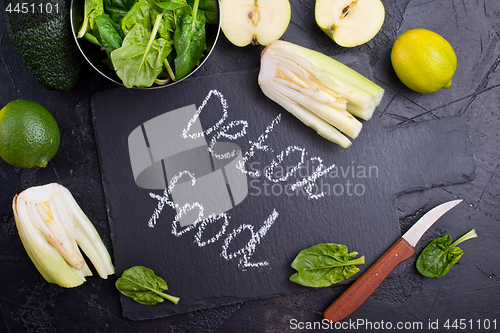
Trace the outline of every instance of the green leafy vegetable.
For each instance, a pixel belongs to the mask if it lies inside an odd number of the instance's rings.
[[[101,14],[95,18],[95,24],[99,35],[97,38],[100,44],[105,50],[108,55],[116,49],[121,47],[122,43],[122,38],[119,33],[114,22],[111,19],[108,14]]]
[[[218,23],[218,2],[213,0],[85,0],[85,16],[79,36],[94,44],[99,45],[106,53],[104,60],[116,73],[126,87],[135,87],[146,88],[154,84],[161,85],[180,79],[186,76],[197,66],[207,50],[205,25],[207,20],[214,23]]]
[[[364,256],[354,259],[358,254],[357,252],[348,253],[347,247],[341,244],[324,243],[302,250],[290,265],[299,272],[291,275],[290,280],[301,285],[311,287],[326,287],[344,280],[357,273],[360,269],[355,266],[366,262]]]
[[[416,263],[417,270],[423,275],[427,277],[441,277],[445,275],[462,256],[463,252],[457,245],[469,239],[477,237],[476,229],[472,229],[466,234],[458,239],[453,244],[450,234],[434,240],[425,248],[419,256]]]
[[[197,15],[199,0],[195,0],[192,15],[186,14],[180,18],[180,19],[174,34],[174,44],[177,55],[174,61],[175,67],[175,79],[178,80],[189,74],[197,64],[206,48],[206,37],[205,22],[203,17]]]
[[[116,288],[125,296],[133,298],[136,302],[147,305],[153,305],[162,302],[166,299],[176,304],[181,300],[177,297],[166,294],[162,291],[168,290],[166,282],[161,278],[155,275],[152,270],[143,266],[134,266],[134,267],[127,269],[115,283]]]
[[[162,22],[160,23],[159,32],[160,36],[170,41],[174,38],[173,37],[176,25],[176,18],[174,12],[175,11],[166,11],[165,13],[164,11],[162,18]]]
[[[128,34],[135,24],[141,24],[146,29],[150,31],[152,30],[158,15],[163,14],[158,26],[158,30],[159,36],[169,41],[173,38],[173,34],[175,27],[175,20],[174,15],[170,11],[162,13],[162,9],[157,7],[153,4],[140,1],[133,5],[129,12],[122,18],[122,28],[125,34]]]
[[[155,4],[158,6],[166,10],[175,10],[186,7],[190,7],[185,3],[181,3],[166,1],[160,1]]]
[[[171,50],[171,46],[165,39],[161,38],[155,39],[155,38],[162,15],[158,13],[153,30],[151,33],[140,24],[136,24],[123,40],[122,46],[111,53],[111,58],[117,74],[123,82],[125,86],[130,88],[134,86],[139,87],[150,87],[154,82],[158,75],[162,72],[164,60]]]
[[[104,9],[103,0],[85,0],[84,9],[84,19],[81,27],[78,34],[78,38],[82,38],[89,29],[94,29],[94,21],[96,17],[104,13]]]
[[[105,11],[110,17],[110,18],[120,26],[123,19],[127,13],[138,0],[103,0]]]
[[[159,13],[155,10],[152,5],[144,2],[136,2],[132,7],[128,13],[123,17],[122,22],[122,28],[125,34],[128,34],[133,27],[138,23],[142,25],[146,29],[151,31],[155,23],[155,19]]]
[[[86,32],[83,37],[84,38],[90,42],[96,45],[101,46],[101,45],[96,36],[89,32]]]
[[[200,14],[204,15],[204,16],[206,23],[211,24],[218,24],[219,17],[218,14],[218,5],[217,0],[200,0],[199,4],[199,8],[198,10]],[[195,0],[187,0],[187,3],[193,7],[194,7],[194,4]]]

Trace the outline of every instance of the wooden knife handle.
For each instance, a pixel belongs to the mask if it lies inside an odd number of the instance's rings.
[[[346,318],[359,308],[378,287],[382,282],[395,267],[412,256],[416,251],[404,238],[400,238],[362,275],[330,306],[326,310],[323,314],[323,317],[333,322],[337,322]]]

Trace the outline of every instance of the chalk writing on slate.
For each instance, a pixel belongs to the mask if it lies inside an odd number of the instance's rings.
[[[275,154],[265,142],[281,121],[281,114],[277,116],[260,136],[254,141],[249,140],[250,148],[243,154],[239,145],[229,142],[220,142],[220,138],[232,141],[247,136],[248,120],[236,120],[226,123],[228,116],[228,105],[222,93],[216,90],[211,90],[198,109],[193,105],[170,111],[145,122],[132,131],[128,140],[131,165],[137,187],[149,189],[165,189],[162,196],[149,192],[150,197],[157,200],[158,204],[148,222],[148,227],[155,227],[165,205],[175,209],[176,214],[172,223],[172,233],[179,238],[187,232],[197,228],[194,243],[201,247],[214,243],[225,236],[220,257],[229,260],[240,257],[238,267],[244,270],[248,268],[268,266],[268,261],[251,262],[251,257],[280,214],[275,207],[257,232],[252,224],[242,224],[227,233],[230,216],[226,213],[248,197],[247,173],[255,177],[263,176],[272,183],[289,182],[306,163],[315,163],[316,167],[313,172],[289,184],[289,191],[304,190],[310,199],[318,199],[324,196],[324,192],[315,190],[317,180],[333,170],[335,164],[326,167],[320,157],[312,157],[306,162],[307,150],[291,144],[275,156],[264,171],[254,168],[249,172],[245,166],[258,150]],[[199,118],[212,95],[219,99],[222,109],[221,119],[204,131]],[[236,251],[228,253],[230,242],[246,229],[252,234],[246,245]],[[208,224],[222,221],[220,230],[208,240],[202,240],[203,233]],[[291,167],[283,165],[284,159],[295,153],[299,156],[295,164]],[[182,128],[182,135],[177,135],[176,128]],[[211,135],[209,145],[206,140]]]

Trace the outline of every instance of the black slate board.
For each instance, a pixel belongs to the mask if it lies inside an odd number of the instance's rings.
[[[117,276],[133,265],[143,265],[152,269],[168,283],[170,293],[182,299],[175,305],[167,301],[154,306],[144,306],[122,296],[123,316],[135,320],[155,318],[236,302],[304,290],[287,279],[293,272],[289,264],[301,249],[323,242],[343,243],[366,257],[366,264],[360,267],[363,272],[401,235],[394,203],[397,194],[431,187],[468,181],[474,175],[475,165],[466,122],[457,117],[390,128],[383,128],[378,117],[366,122],[360,135],[349,149],[344,149],[323,139],[262,94],[257,84],[257,70],[192,79],[165,89],[147,91],[119,89],[96,93],[91,100],[112,237]],[[129,154],[129,136],[139,126],[154,118],[149,124],[154,127],[160,115],[194,104],[191,110],[197,109],[214,89],[222,95],[227,103],[227,118],[205,138],[209,144],[213,137],[239,145],[242,156],[247,156],[245,171],[265,170],[283,152],[283,170],[275,168],[269,179],[288,178],[274,183],[262,175],[246,175],[248,193],[239,205],[233,196],[230,202],[233,207],[226,211],[223,218],[198,223],[189,231],[173,222],[177,212],[166,204],[153,227],[147,225],[160,201],[153,196],[163,197],[163,190],[138,187],[135,181],[131,163],[150,164],[148,153],[142,160],[136,157],[145,151],[136,147],[132,163]],[[223,112],[220,99],[213,93],[200,115],[201,125],[205,132],[221,119]],[[327,173],[308,182],[316,184],[311,193],[326,192],[323,197],[311,198],[303,188],[292,193],[290,186],[312,175],[320,160],[325,168],[336,165]],[[292,171],[302,156],[305,161],[293,176],[286,177],[282,170]],[[181,129],[165,132],[165,138],[182,135]],[[144,126],[138,134],[147,136],[153,133]],[[169,149],[176,150],[175,145],[168,141],[162,142]],[[168,163],[157,164],[161,173]],[[255,144],[263,136],[267,137],[260,146]],[[230,130],[224,127],[233,122],[235,126]],[[229,192],[235,189],[229,180]],[[150,147],[156,143],[144,141]]]

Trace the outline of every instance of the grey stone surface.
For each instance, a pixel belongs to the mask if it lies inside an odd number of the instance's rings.
[[[390,323],[423,323],[423,329],[414,326],[414,332],[431,332],[427,324],[439,320],[441,332],[446,320],[465,319],[468,326],[463,332],[479,332],[477,320],[496,320],[498,332],[500,300],[499,275],[500,225],[499,212],[500,152],[498,136],[500,125],[500,2],[487,0],[469,1],[383,0],[386,10],[386,20],[382,29],[372,41],[353,49],[343,49],[337,46],[315,26],[313,0],[292,0],[292,22],[282,38],[315,49],[333,56],[363,54],[368,57],[375,81],[386,89],[386,95],[375,115],[385,127],[458,116],[469,124],[471,140],[477,166],[475,178],[466,184],[441,186],[407,194],[397,198],[396,207],[403,231],[428,209],[452,197],[462,198],[465,202],[427,233],[417,249],[417,254],[426,242],[448,233],[455,239],[475,227],[480,237],[462,244],[465,253],[458,264],[444,277],[437,279],[422,278],[415,269],[411,258],[403,270],[391,276],[350,319]],[[306,331],[290,329],[293,320],[312,323],[321,321],[321,313],[348,286],[342,285],[319,290],[307,290],[282,296],[202,310],[161,319],[134,322],[123,317],[113,278],[104,281],[93,277],[81,287],[65,290],[45,282],[36,270],[26,254],[18,237],[11,209],[12,196],[28,187],[52,181],[61,183],[68,187],[101,234],[107,247],[112,248],[96,143],[92,121],[90,97],[96,92],[116,88],[86,66],[75,90],[68,93],[46,91],[33,77],[13,48],[6,30],[2,10],[0,17],[0,106],[14,99],[30,99],[45,105],[56,117],[62,132],[60,151],[45,169],[20,170],[0,160],[0,259],[1,265],[0,332],[273,332]],[[453,45],[458,57],[458,68],[451,88],[428,95],[421,95],[410,91],[399,82],[391,67],[389,58],[392,42],[406,29],[425,27],[440,33]],[[261,47],[236,48],[232,46],[222,34],[217,47],[196,77],[258,68]],[[395,332],[401,330],[360,328],[356,330],[345,329],[340,331],[367,331]]]

